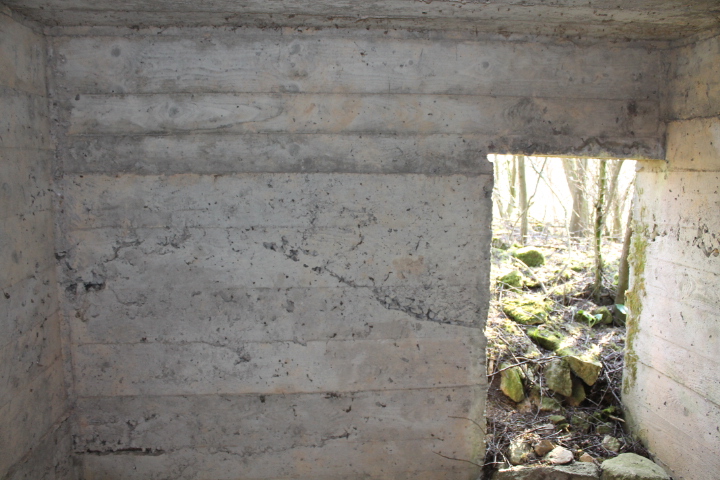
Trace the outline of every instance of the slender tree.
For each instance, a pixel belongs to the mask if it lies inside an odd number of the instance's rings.
[[[525,156],[517,156],[518,161],[517,163],[518,181],[520,216],[521,216],[520,223],[520,232],[521,244],[525,245],[528,237],[528,211],[529,207],[528,202],[526,180]]]
[[[609,175],[607,188],[606,209],[606,219],[612,218],[612,230],[610,233],[614,239],[619,239],[621,232],[621,218],[622,214],[621,201],[621,196],[619,186],[620,173],[624,162],[621,158],[614,160],[606,160],[609,164]],[[610,223],[608,220],[606,224]]]
[[[604,266],[601,249],[602,247],[602,238],[605,216],[605,198],[607,178],[607,163],[602,160],[599,162],[598,175],[598,193],[595,208],[594,243],[595,263],[595,274],[593,290],[593,296],[596,302],[599,301],[602,289],[602,279]]]
[[[515,207],[517,204],[517,192],[516,188],[517,180],[517,165],[518,161],[516,156],[512,156],[511,160],[508,164],[509,173],[508,173],[510,198],[509,198],[507,210],[507,217],[510,218],[514,212]]]
[[[586,171],[586,160],[579,159],[563,158],[563,166],[567,183],[572,197],[572,208],[568,230],[571,237],[580,237],[585,235],[587,230],[587,221],[588,213],[586,193],[586,182],[587,178]]]

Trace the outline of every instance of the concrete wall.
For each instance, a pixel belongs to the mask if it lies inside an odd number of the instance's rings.
[[[674,50],[665,56],[669,80],[666,94],[667,144],[667,163],[645,163],[638,174],[638,201],[636,207],[636,237],[633,244],[632,315],[629,325],[624,397],[635,430],[661,462],[669,468],[676,479],[715,479],[720,469],[720,358],[720,214],[720,81],[716,72],[720,59],[720,37],[715,36]]]
[[[662,130],[659,124],[659,57],[643,48],[589,47],[543,43],[500,43],[407,32],[185,29],[142,30],[69,28],[52,30],[52,63],[63,202],[59,219],[64,313],[70,321],[73,381],[77,399],[76,453],[85,479],[338,479],[472,479],[477,467],[434,454],[475,461],[483,459],[483,431],[467,419],[483,424],[485,381],[483,326],[488,302],[491,172],[486,153],[511,151],[662,158]]]
[[[13,19],[4,7],[0,12],[0,158],[0,279],[0,459],[0,479],[74,479],[69,461],[71,444],[67,423],[68,405],[63,366],[52,213],[52,144],[50,136],[45,74],[46,46],[42,35]]]

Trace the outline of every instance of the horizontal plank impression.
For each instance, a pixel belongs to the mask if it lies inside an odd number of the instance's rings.
[[[467,463],[444,459],[433,452],[453,453],[459,456],[472,456],[467,438],[452,435],[444,438],[418,439],[372,442],[349,442],[345,439],[332,440],[322,447],[300,447],[277,454],[270,449],[264,452],[249,452],[244,449],[197,447],[162,453],[155,452],[108,455],[90,453],[81,455],[84,480],[106,480],[115,476],[118,471],[123,472],[122,480],[161,480],[170,478],[188,480],[294,480],[300,478],[311,478],[315,480],[467,480],[476,478],[479,468]]]
[[[369,226],[358,229],[324,228],[316,229],[260,228],[239,230],[234,228],[185,229],[176,233],[161,229],[137,232],[133,240],[125,240],[122,230],[95,230],[69,235],[68,240],[79,245],[71,251],[65,265],[73,269],[71,280],[83,291],[81,283],[93,283],[95,278],[105,278],[109,287],[125,287],[123,279],[152,282],[155,277],[178,281],[185,276],[227,287],[237,286],[269,288],[347,286],[379,287],[398,286],[407,287],[461,285],[477,284],[478,268],[487,257],[486,250],[466,246],[474,240],[473,229],[446,228],[438,232],[427,229],[410,231],[392,230],[379,226]]]
[[[720,349],[720,320],[717,310],[717,303],[709,305],[698,302],[683,289],[678,289],[671,291],[667,288],[659,288],[654,284],[645,283],[650,301],[645,304],[642,312],[641,327],[648,337],[655,336],[675,344],[678,348],[692,352],[696,356],[712,359]],[[708,285],[719,285],[720,278],[707,281]],[[666,265],[665,275],[674,276],[671,272]],[[678,284],[682,285],[682,279]]]
[[[272,395],[220,395],[78,398],[78,431],[75,448],[81,451],[109,451],[133,448],[141,448],[168,451],[197,446],[243,448],[247,453],[269,450],[278,453],[300,447],[323,446],[335,440],[344,440],[348,442],[412,440],[474,436],[478,427],[465,418],[482,417],[485,387],[467,387],[367,392]]]
[[[670,169],[683,170],[716,172],[720,171],[720,122],[720,117],[715,117],[672,122],[668,123],[667,138],[668,151],[667,156]]]
[[[77,314],[69,317],[75,344],[114,342],[122,343],[151,342],[175,343],[204,341],[214,343],[293,341],[301,343],[320,340],[435,338],[451,338],[465,335],[466,330],[451,325],[482,328],[485,307],[481,302],[487,295],[480,286],[434,287],[430,289],[402,287],[366,288],[339,287],[311,288],[292,287],[279,289],[248,288],[228,286],[210,276],[180,276],[169,285],[157,280],[159,273],[154,276],[141,275],[131,280],[106,278],[107,286],[104,290],[83,292],[68,299],[70,306],[77,309]],[[198,289],[198,283],[206,283],[206,287]]]
[[[610,45],[584,47],[535,43],[505,44],[500,42],[439,40],[344,37],[333,35],[283,35],[278,32],[258,30],[213,36],[55,37],[54,48],[64,59],[55,65],[66,97],[80,94],[135,93],[384,93],[455,94],[607,99],[640,101],[657,98],[658,86],[652,80],[658,78],[659,56],[645,49],[617,47]]]
[[[666,5],[644,1],[634,8],[623,8],[606,1],[589,4],[585,2],[555,4],[506,2],[501,3],[437,1],[431,3],[406,1],[365,2],[339,1],[218,2],[213,3],[171,2],[167,1],[151,4],[137,1],[124,3],[77,1],[59,8],[46,0],[5,0],[14,8],[52,25],[110,25],[139,26],[256,25],[264,28],[282,26],[304,28],[315,26],[329,29],[341,26],[356,28],[374,27],[378,28],[435,29],[450,31],[464,30],[477,34],[487,33],[556,36],[564,38],[607,38],[617,43],[618,39],[671,39],[714,27],[714,17],[708,14],[707,5],[696,7],[697,2],[683,7],[681,14]]]
[[[716,116],[720,114],[720,80],[717,75],[718,69],[718,59],[720,55],[720,36],[716,36],[673,51],[670,73],[669,92],[669,112],[670,119],[690,119],[698,117],[705,117]]]
[[[636,388],[630,393],[623,396],[624,403],[630,409],[634,426],[652,454],[658,455],[659,460],[670,467],[678,478],[705,480],[714,480],[720,468],[720,459],[715,456],[708,457],[707,452],[717,451],[720,446],[720,433],[717,428],[720,423],[720,408],[694,392],[679,384],[653,369],[638,362],[637,367],[638,386],[643,384],[644,388]],[[682,445],[683,449],[678,449],[677,445]]]
[[[262,227],[307,228],[313,227],[358,228],[377,225],[389,228],[426,230],[439,227],[460,227],[474,231],[490,217],[490,203],[491,181],[489,177],[405,175],[301,174],[242,174],[222,176],[194,175],[189,174],[170,176],[112,176],[100,175],[66,176],[64,185],[66,224],[69,230],[123,227],[141,228],[160,227],[183,228],[205,227],[240,228]]]
[[[201,342],[182,344],[90,344],[75,347],[73,355],[76,373],[76,388],[79,396],[188,395],[217,394],[282,394],[312,392],[343,392],[465,386],[485,383],[484,356],[479,354],[483,341],[481,331],[472,329],[473,333],[457,339],[439,339],[328,341],[308,342],[304,344],[287,342],[220,345]]]
[[[566,99],[552,99],[503,97],[392,95],[237,94],[179,94],[175,95],[79,95],[70,100],[69,135],[88,134],[92,135],[163,134],[196,132],[255,133],[402,133],[433,134],[437,133],[510,135],[524,134],[532,138],[547,135],[612,138],[653,138],[658,135],[657,104],[653,101],[574,100],[570,105]]]
[[[190,134],[170,136],[75,136],[67,138],[58,150],[66,173],[123,173],[156,174],[197,173],[201,174],[318,172],[331,173],[416,173],[439,174],[490,174],[493,165],[487,161],[488,147],[492,142],[487,136],[443,134],[418,136],[412,135],[314,134],[246,134],[242,135]]]
[[[706,338],[704,344],[689,348],[685,348],[672,341],[651,333],[654,329],[662,328],[661,324],[669,320],[655,317],[653,324],[644,324],[650,322],[641,322],[642,333],[637,336],[633,344],[634,352],[643,363],[699,395],[720,408],[720,386],[717,381],[717,373],[720,369],[720,363],[710,355],[716,355],[718,349],[708,352],[708,344],[718,344],[717,340],[712,338]],[[716,322],[720,318],[717,314],[715,318],[706,318],[709,323]],[[703,328],[700,326],[687,328]],[[643,315],[649,315],[644,310]]]

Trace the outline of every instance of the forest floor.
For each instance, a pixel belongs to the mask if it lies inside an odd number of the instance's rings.
[[[622,248],[621,242],[607,241],[602,248],[605,266],[599,298],[592,295],[594,276],[594,254],[589,242],[537,237],[526,242],[545,256],[543,265],[530,267],[518,259],[525,250],[497,233],[493,240],[491,281],[492,297],[486,331],[489,390],[487,402],[487,449],[483,478],[490,478],[493,470],[507,466],[547,463],[543,456],[548,445],[564,447],[572,453],[576,461],[598,462],[628,451],[647,456],[647,451],[626,433],[621,397],[623,360],[625,341],[625,308],[614,304],[619,259]]]

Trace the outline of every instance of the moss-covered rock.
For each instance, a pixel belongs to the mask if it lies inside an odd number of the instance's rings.
[[[538,295],[525,295],[520,297],[505,299],[503,306],[503,311],[508,317],[517,322],[524,325],[535,325],[543,323],[547,320],[548,315],[552,308],[552,302],[549,301]]]
[[[545,382],[548,388],[564,396],[568,397],[572,395],[572,384],[571,371],[569,366],[564,359],[557,359],[546,364],[544,371]]]
[[[590,324],[588,325],[593,326],[599,322],[600,318],[596,317],[590,312],[586,310],[581,309],[576,312],[575,313],[573,318],[575,322]]]
[[[545,262],[545,258],[543,254],[538,249],[531,247],[525,247],[514,251],[513,256],[517,258],[524,263],[529,267],[537,267],[543,265]]]
[[[557,425],[562,423],[566,423],[567,421],[566,417],[562,415],[552,415],[546,418],[552,422],[552,423]]]
[[[501,379],[500,388],[502,392],[512,400],[516,402],[521,402],[525,397],[523,382],[523,375],[522,370],[518,367],[507,368],[508,364],[502,364],[500,369],[506,369],[501,372]]]
[[[507,243],[502,239],[497,237],[493,237],[491,241],[491,246],[494,248],[501,250],[506,250],[510,248],[510,245]]]
[[[565,359],[573,372],[589,386],[593,386],[596,382],[602,369],[602,365],[594,355],[589,352],[583,354],[579,354],[570,349],[561,349],[558,353]]]
[[[497,283],[503,284],[510,287],[518,288],[522,288],[525,283],[525,278],[523,274],[518,270],[514,270],[499,278]]]
[[[562,343],[563,338],[560,334],[540,328],[533,327],[527,330],[528,337],[537,345],[548,350],[554,351],[558,349]]]
[[[603,325],[611,325],[613,321],[613,315],[608,307],[603,306],[596,308],[592,311],[592,315],[598,320],[598,324]]]
[[[539,407],[540,411],[545,412],[557,412],[562,411],[562,406],[561,402],[554,398],[547,396],[543,396],[540,402]]]

